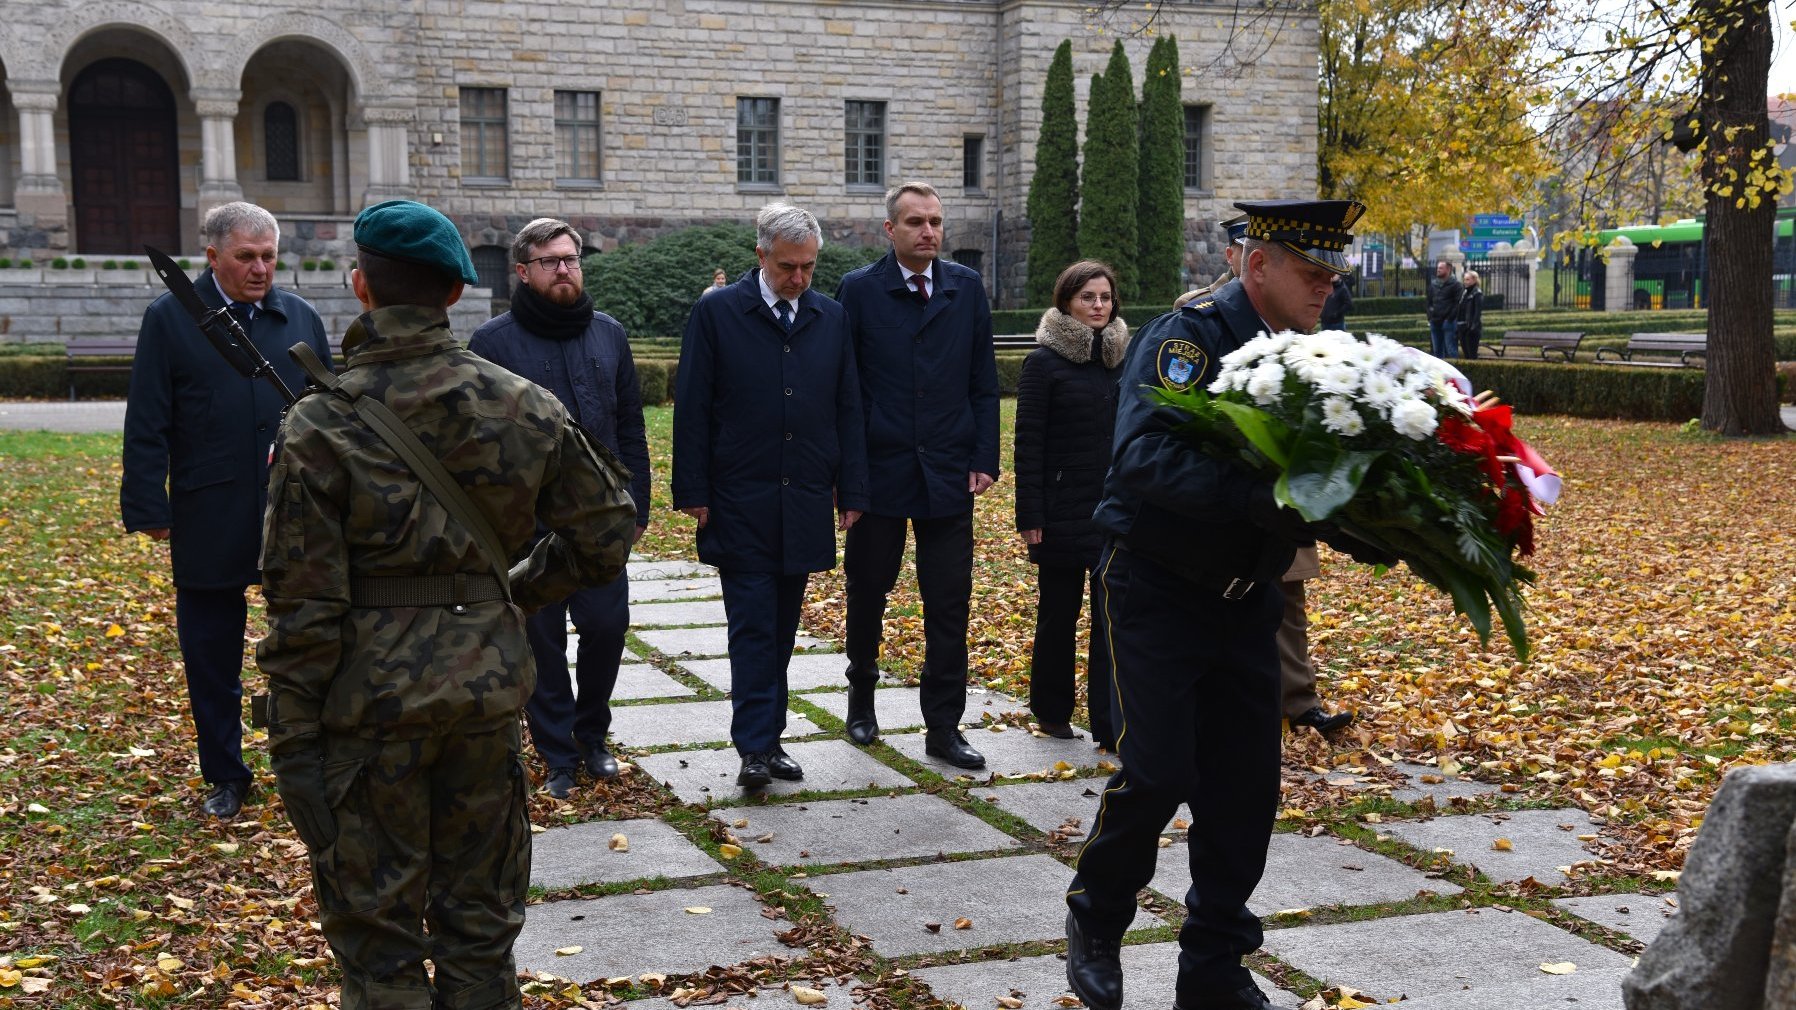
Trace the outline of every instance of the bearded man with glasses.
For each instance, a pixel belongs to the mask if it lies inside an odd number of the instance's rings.
[[[630,468],[638,539],[648,523],[650,500],[649,464],[640,391],[626,332],[614,318],[595,310],[582,282],[580,234],[566,221],[540,217],[521,228],[511,247],[517,278],[509,311],[480,326],[469,339],[471,351],[553,392],[576,421]],[[609,701],[615,687],[629,619],[627,575],[602,586],[578,590],[562,603],[542,608],[528,619],[527,630],[537,670],[537,685],[525,709],[534,748],[547,766],[546,790],[556,799],[567,799],[581,767],[596,780],[613,778],[620,768],[605,743],[611,720]],[[569,619],[579,637],[572,680],[569,676],[566,649]]]

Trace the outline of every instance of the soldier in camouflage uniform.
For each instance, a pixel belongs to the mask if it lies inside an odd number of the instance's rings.
[[[1175,300],[1173,308],[1178,309],[1199,298],[1214,294],[1224,285],[1237,277],[1238,257],[1246,236],[1247,215],[1240,215],[1219,223],[1225,230],[1229,240],[1224,252],[1228,268],[1207,286],[1186,292]]]
[[[637,517],[625,468],[574,424],[554,395],[468,352],[450,333],[445,309],[476,276],[462,240],[448,219],[421,204],[393,200],[364,210],[354,225],[359,252],[354,287],[365,308],[344,339],[347,366],[333,388],[304,397],[287,412],[271,477],[262,565],[270,632],[257,651],[269,683],[270,759],[289,815],[311,855],[321,925],[342,968],[345,1010],[483,1010],[521,1005],[511,947],[523,921],[530,857],[526,778],[520,759],[519,714],[535,683],[525,612],[614,578],[623,567]],[[551,532],[508,572],[510,600],[478,532],[460,522],[371,422],[383,402],[463,491],[504,551],[499,567],[531,546],[538,523]]]

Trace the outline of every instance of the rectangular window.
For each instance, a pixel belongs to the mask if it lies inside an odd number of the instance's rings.
[[[980,135],[964,135],[963,140],[963,188],[969,192],[983,190],[983,147],[984,137]]]
[[[460,91],[460,104],[463,178],[501,180],[508,177],[507,94],[505,89],[462,87]]]
[[[737,142],[738,184],[777,185],[779,181],[779,98],[738,98],[738,137]]]
[[[845,109],[845,184],[850,185],[883,186],[883,162],[885,143],[885,115],[886,103],[881,101],[846,101]]]
[[[601,177],[600,92],[557,90],[554,95],[554,121],[557,172],[558,180],[566,182],[597,183]]]
[[[1209,131],[1210,105],[1186,105],[1184,109],[1184,140],[1185,150],[1184,187],[1188,190],[1202,190],[1211,188],[1209,157]]]

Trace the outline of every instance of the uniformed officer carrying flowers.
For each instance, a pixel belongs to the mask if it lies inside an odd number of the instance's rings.
[[[523,923],[531,845],[518,716],[535,683],[524,613],[617,577],[625,562],[637,518],[626,469],[575,425],[553,394],[469,352],[449,331],[446,310],[477,277],[462,238],[449,220],[423,204],[391,200],[362,211],[353,230],[359,253],[352,286],[366,311],[348,329],[340,378],[296,348],[295,355],[320,388],[293,405],[282,423],[264,531],[263,581],[270,632],[257,649],[260,666],[269,679],[270,760],[289,816],[311,856],[320,923],[340,966],[344,1010],[493,1010],[521,1005],[511,945]]]
[[[1349,272],[1343,254],[1363,205],[1353,201],[1281,201],[1235,204],[1249,215],[1237,280],[1143,327],[1128,352],[1120,382],[1114,457],[1094,519],[1109,538],[1094,579],[1094,609],[1108,613],[1121,770],[1108,783],[1067,895],[1070,987],[1091,1010],[1118,1010],[1123,1004],[1119,943],[1137,910],[1136,895],[1154,876],[1159,837],[1182,800],[1193,810],[1188,849],[1193,882],[1181,934],[1176,1006],[1182,1010],[1231,1010],[1268,1005],[1240,958],[1262,944],[1261,926],[1246,904],[1263,871],[1279,793],[1280,685],[1276,638],[1283,607],[1279,584],[1298,543],[1318,538],[1369,559],[1368,548],[1307,524],[1274,501],[1272,482],[1175,436],[1182,412],[1149,402],[1144,386],[1178,390],[1209,385],[1223,356],[1263,332],[1314,330],[1335,276]]]

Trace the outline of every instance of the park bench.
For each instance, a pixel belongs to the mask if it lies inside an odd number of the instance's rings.
[[[131,361],[100,361],[92,359],[109,358],[131,358],[135,352],[136,340],[111,337],[86,338],[76,337],[69,340],[66,345],[67,364],[66,369],[69,376],[69,399],[73,402],[76,398],[75,376],[79,373],[130,373]]]
[[[1556,354],[1562,362],[1571,362],[1584,335],[1580,332],[1544,332],[1511,330],[1505,332],[1500,340],[1486,340],[1480,349],[1489,349],[1496,357],[1504,357],[1507,349],[1523,347],[1537,348],[1542,359],[1549,360]]]
[[[1598,349],[1596,359],[1599,363],[1628,364],[1644,367],[1693,367],[1692,358],[1702,359],[1706,363],[1706,333],[1633,333],[1624,348],[1604,347]],[[1678,361],[1646,360],[1635,360],[1634,355],[1638,352],[1649,352],[1678,355]],[[1616,356],[1606,359],[1605,353]]]
[[[1031,350],[1038,345],[1035,333],[1024,334],[994,335],[993,340],[994,349],[999,351],[1012,350]]]

